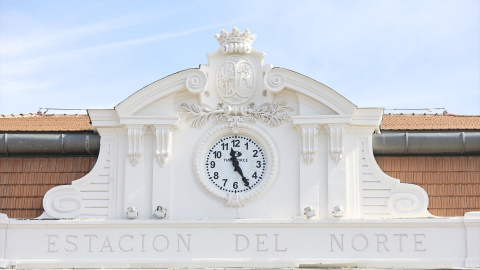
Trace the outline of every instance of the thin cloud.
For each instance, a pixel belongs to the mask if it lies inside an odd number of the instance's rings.
[[[132,39],[115,42],[94,46],[56,53],[29,58],[21,60],[11,61],[1,65],[1,69],[4,76],[9,76],[20,75],[32,70],[32,66],[40,66],[42,62],[49,60],[50,61],[61,58],[65,58],[80,57],[86,54],[101,53],[117,49],[163,40],[169,40],[199,32],[205,31],[214,28],[218,28],[222,24],[217,24],[215,25],[210,25],[193,29],[184,30],[179,32],[173,32]],[[22,66],[27,68],[21,69]]]
[[[1,54],[3,58],[10,58],[21,55],[25,55],[46,48],[53,47],[57,47],[62,44],[74,43],[76,39],[79,40],[89,36],[111,31],[116,29],[120,29],[135,25],[141,24],[145,21],[141,20],[142,16],[139,15],[131,16],[132,15],[104,21],[72,29],[61,29],[57,31],[41,31],[30,33],[28,37],[23,36],[19,40],[18,38],[8,39],[4,38],[2,39]]]

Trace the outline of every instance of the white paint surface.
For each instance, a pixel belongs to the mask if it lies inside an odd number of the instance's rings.
[[[49,191],[44,198],[45,213],[41,217],[55,220],[12,220],[3,215],[0,224],[0,266],[31,268],[70,267],[278,267],[298,267],[304,265],[351,263],[361,267],[480,267],[480,241],[475,241],[480,235],[480,218],[478,213],[469,213],[463,218],[444,219],[431,216],[427,210],[428,196],[421,187],[401,183],[383,173],[374,161],[370,138],[380,123],[383,109],[359,109],[342,96],[319,82],[285,69],[275,69],[263,63],[264,54],[242,44],[242,33],[238,33],[215,52],[208,54],[209,66],[182,71],[155,82],[136,92],[112,110],[89,110],[93,126],[101,136],[101,149],[97,164],[89,174],[67,186],[59,186]],[[267,172],[265,184],[244,193],[219,194],[219,190],[210,188],[199,161],[218,135],[245,134],[261,143],[267,154]],[[158,206],[167,209],[165,219],[159,219],[154,213]],[[138,218],[127,219],[127,208],[138,210]]]

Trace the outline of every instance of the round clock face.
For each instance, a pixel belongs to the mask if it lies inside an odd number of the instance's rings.
[[[209,181],[219,190],[231,193],[247,192],[254,189],[264,181],[267,169],[267,164],[266,155],[261,145],[251,138],[244,135],[227,135],[215,141],[210,147],[207,152],[204,163],[206,176]]]

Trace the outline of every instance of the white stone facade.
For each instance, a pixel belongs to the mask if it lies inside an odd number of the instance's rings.
[[[89,111],[93,126],[101,136],[101,148],[97,164],[89,174],[67,186],[55,187],[44,196],[45,213],[36,220],[13,220],[1,214],[0,229],[0,267],[37,268],[68,267],[146,267],[286,267],[317,266],[323,264],[348,264],[362,267],[480,267],[480,213],[468,213],[462,218],[437,218],[427,212],[428,197],[423,189],[415,185],[403,184],[383,173],[374,161],[371,139],[380,124],[383,112],[382,108],[359,108],[330,88],[298,73],[264,64],[265,53],[256,51],[251,45],[256,36],[247,31],[242,33],[235,28],[231,33],[224,31],[216,37],[220,44],[218,51],[208,54],[208,65],[179,72],[155,82],[136,92],[113,109]],[[232,144],[226,144],[217,158],[208,151],[225,136],[232,136]],[[263,166],[247,144],[257,143],[265,157]],[[245,135],[245,146],[234,146],[235,135]]]

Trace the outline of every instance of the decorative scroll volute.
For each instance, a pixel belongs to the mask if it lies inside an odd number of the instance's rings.
[[[264,82],[265,88],[274,93],[278,93],[279,92],[285,88],[285,77],[279,72],[275,70],[269,70],[265,73],[264,78]]]
[[[47,214],[52,217],[57,218],[74,218],[80,215],[84,208],[84,205],[82,200],[81,195],[77,188],[73,186],[58,186],[48,191],[44,197],[43,202],[43,206]]]
[[[415,215],[421,208],[419,204],[419,198],[413,194],[409,193],[395,193],[388,199],[387,203],[387,207],[390,212],[396,216],[402,216]]]
[[[203,71],[199,69],[200,70],[196,70],[190,71],[192,73],[187,77],[185,82],[187,90],[194,94],[196,94],[200,93],[206,89],[208,82],[207,74]]]

